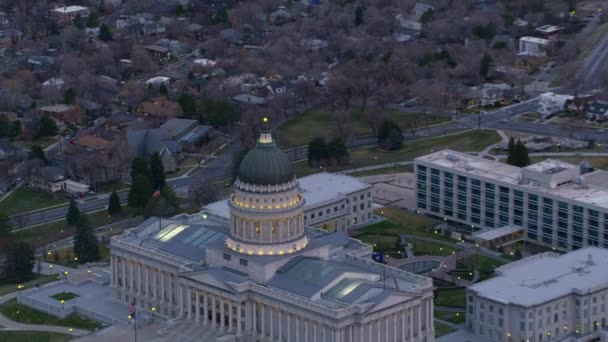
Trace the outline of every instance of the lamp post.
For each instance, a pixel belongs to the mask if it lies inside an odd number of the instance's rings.
[[[154,322],[155,318],[155,314],[156,308],[154,307],[151,308],[152,316],[152,322]]]
[[[129,321],[130,320],[133,319],[134,321],[134,341],[137,342],[137,321],[135,316],[134,313],[133,314],[128,316]]]

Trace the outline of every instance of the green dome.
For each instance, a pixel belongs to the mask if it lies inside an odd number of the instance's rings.
[[[243,182],[254,185],[261,185],[265,186],[272,185],[278,185],[290,182],[295,178],[291,163],[284,152],[271,140],[268,142],[263,142],[259,139],[256,146],[246,154],[240,165],[238,179]]]

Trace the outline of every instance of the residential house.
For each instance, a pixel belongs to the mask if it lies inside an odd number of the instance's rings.
[[[51,192],[56,192],[62,190],[63,183],[66,178],[64,170],[58,167],[54,166],[46,166],[42,167],[33,169],[29,181],[29,186],[33,188]]]
[[[404,17],[400,13],[395,17],[395,21],[393,25],[393,37],[399,42],[407,42],[412,40],[419,36],[422,29],[422,25],[419,21]]]
[[[171,59],[171,52],[169,48],[164,47],[156,45],[148,45],[143,48],[149,53],[149,54],[157,59],[162,61],[166,61]]]
[[[190,23],[188,26],[188,36],[192,39],[200,41],[204,40],[206,36],[206,32],[205,31],[204,26],[194,23]]]
[[[149,86],[150,85],[155,86],[153,87],[158,87],[162,84],[169,85],[170,81],[171,83],[171,79],[170,77],[162,76],[155,76],[145,81],[145,84]]]
[[[229,29],[225,29],[220,32],[220,37],[228,42],[233,45],[242,45],[243,41],[242,42],[242,37],[243,35],[238,31],[234,29],[230,28]]]
[[[267,87],[270,92],[275,95],[282,94],[287,92],[287,83],[283,81],[278,80],[276,81],[269,81]]]
[[[605,121],[608,117],[608,102],[604,101],[594,100],[585,108],[585,117],[590,120]]]
[[[160,127],[162,128],[128,131],[126,135],[127,142],[133,155],[141,157],[148,157],[155,153],[159,153],[166,172],[176,172],[178,163],[183,159],[182,147],[177,141],[173,140],[172,134],[169,131],[169,129]]]
[[[567,102],[575,98],[569,95],[561,95],[550,92],[541,95],[539,99],[538,111],[542,118],[548,118],[551,116],[564,111]]]
[[[155,20],[153,15],[146,13],[142,13],[134,16],[127,16],[125,15],[121,16],[116,20],[115,25],[116,29],[125,31],[125,36],[133,35],[148,36],[166,33],[166,26]]]
[[[64,82],[63,78],[57,77],[53,77],[43,82],[42,85],[44,87],[51,87],[61,89],[65,84],[65,80]]]
[[[0,160],[8,160],[17,158],[18,155],[20,150],[16,147],[7,139],[0,139]]]
[[[51,69],[55,66],[56,62],[54,57],[48,56],[32,56],[27,59],[27,63],[31,70],[41,72],[52,70]]]
[[[172,118],[179,117],[182,113],[181,108],[178,103],[174,102],[170,100],[165,96],[161,96],[149,101],[143,102],[140,104],[138,112],[151,119],[159,120],[164,122]]]
[[[524,36],[519,39],[519,55],[536,56],[545,56],[545,50],[549,44],[550,40],[534,37],[528,36]]]
[[[157,41],[153,44],[153,46],[160,47],[168,49],[169,53],[170,53],[170,57],[177,57],[181,56],[187,51],[184,44],[181,41],[177,40],[172,40],[164,38]]]
[[[491,106],[503,104],[507,103],[511,101],[513,97],[513,87],[505,83],[494,84],[487,83],[478,88],[480,92],[480,100],[482,106]]]
[[[327,47],[328,45],[328,40],[316,39],[310,38],[312,39],[304,39],[300,40],[300,43],[301,47],[310,51],[318,51]]]
[[[67,124],[75,125],[79,126],[85,124],[85,115],[83,111],[80,106],[76,105],[57,104],[43,107],[37,109],[37,111],[43,115],[47,115],[60,122]]]
[[[211,129],[211,126],[201,125],[199,124],[198,120],[194,120],[177,118],[173,118],[168,121],[159,128],[167,129],[169,137],[180,145],[180,149],[184,151],[191,152],[195,151],[197,147],[198,147],[205,142]]]
[[[544,38],[547,39],[551,39],[553,40],[559,38],[559,32],[565,28],[553,25],[545,25],[536,28],[535,31],[536,32]]]
[[[64,26],[72,24],[76,18],[85,18],[89,16],[90,12],[88,8],[83,6],[63,6],[55,8],[51,10],[51,14],[55,19],[60,26]]]

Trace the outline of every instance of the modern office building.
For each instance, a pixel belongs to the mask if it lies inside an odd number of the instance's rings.
[[[608,316],[608,274],[605,262],[608,258],[608,250],[595,247],[586,247],[563,255],[553,252],[538,254],[497,268],[495,277],[470,286],[467,290],[467,325],[477,336],[482,336],[489,341],[517,342],[524,341],[532,342],[551,341],[605,341],[607,336],[604,330]]]
[[[520,227],[526,240],[565,251],[577,249],[586,246],[600,246],[608,248],[608,172],[555,160],[547,160],[522,168],[450,150],[443,150],[414,159],[417,181],[417,208],[420,212],[471,228],[492,229],[507,226]],[[512,229],[509,234],[518,235]]]
[[[301,194],[304,198],[304,224],[311,227],[323,229],[331,232],[338,231],[344,232],[351,228],[367,224],[373,219],[373,202],[371,190],[371,185],[352,176],[322,172],[298,179]],[[209,204],[202,209],[209,214],[226,218],[230,218],[229,200],[222,200]]]
[[[167,341],[234,341],[355,342],[384,341],[431,342],[435,340],[433,322],[433,285],[431,279],[380,264],[371,260],[372,247],[350,238],[344,233],[311,228],[305,224],[306,191],[301,190],[287,157],[275,144],[268,130],[264,130],[255,146],[242,161],[233,194],[228,201],[229,219],[203,212],[195,216],[181,215],[169,220],[151,219],[119,236],[112,237],[110,246],[111,254],[112,285],[115,298],[134,304],[139,312],[151,312],[175,319],[175,324],[167,332]],[[367,197],[357,193],[356,204],[367,203]]]

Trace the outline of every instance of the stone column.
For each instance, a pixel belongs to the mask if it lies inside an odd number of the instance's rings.
[[[396,312],[394,315],[393,313],[393,340],[398,340],[398,329],[397,331],[398,323],[398,317]]]
[[[217,311],[216,304],[216,300],[215,296],[211,296],[212,312],[212,327],[215,327],[216,325]]]
[[[368,330],[368,335],[369,341],[372,341],[372,329],[373,331],[372,321],[371,321],[367,324]]]
[[[137,263],[137,291],[138,295],[141,295],[142,291],[142,281],[141,272],[142,265],[141,263]]]
[[[304,333],[305,339],[304,337],[304,342],[308,342],[309,340],[308,336],[309,336],[308,324],[308,320],[306,319],[304,319]]]
[[[377,329],[376,333],[377,337],[377,341],[380,341],[381,329],[381,319],[383,318],[378,318],[376,321]]]
[[[157,269],[153,269],[152,273],[153,279],[153,285],[152,283],[153,289],[153,300],[156,301],[157,301],[158,297],[157,292],[157,275],[158,271]]]
[[[219,301],[220,307],[220,329],[223,330],[226,328],[225,319],[225,304],[224,299],[220,297]]]
[[[317,342],[317,337],[318,333],[317,328],[317,323],[315,322],[311,323],[313,324],[313,342]],[[324,340],[323,342],[325,342]]]
[[[240,337],[242,334],[242,306],[241,304],[237,304],[236,309],[237,307],[237,337]]]
[[[251,310],[246,312],[251,312],[251,331],[253,331],[255,336],[259,335],[258,334],[257,323],[257,303],[254,301],[252,301],[250,305]]]
[[[233,330],[233,311],[234,307],[232,303],[229,300],[228,304],[228,308],[229,312],[228,317],[228,331],[232,332]]]
[[[422,330],[422,307],[423,303],[422,303],[417,306],[418,314],[418,322],[417,326],[418,334],[420,337]]]
[[[401,314],[401,332],[402,340],[406,340],[406,313],[404,309]]]
[[[173,297],[174,286],[173,285],[173,278],[172,274],[169,273],[167,274],[168,278],[168,293],[167,291],[168,297],[168,302],[170,306],[173,306],[174,302]]]
[[[299,324],[300,318],[296,316],[294,319],[295,321],[295,340],[296,342],[300,342],[300,335]]]
[[[262,303],[260,303],[260,315],[261,331],[261,335],[264,337],[266,337],[265,328],[265,321],[266,317],[265,316],[265,309],[264,311],[265,305]]]
[[[187,290],[187,303],[188,319],[191,319],[192,317],[192,294],[191,289],[188,285]]]
[[[111,286],[114,288],[116,284],[115,279],[116,281],[115,264],[115,257],[111,255],[111,263],[110,261],[111,269]]]
[[[163,305],[165,304],[165,280],[164,271],[160,271],[159,276],[160,274],[161,288],[161,298],[160,302],[162,306]]]
[[[130,292],[134,292],[134,262],[130,261],[129,264],[130,264],[129,271],[129,286],[130,284],[129,289]]]
[[[203,306],[203,317],[204,323],[205,325],[209,324],[208,302],[208,298],[209,299],[206,293],[204,293],[203,298],[204,303]]]
[[[408,326],[409,332],[409,337],[411,341],[413,338],[413,333],[414,329],[413,324],[413,308],[409,308],[408,311],[408,322],[409,322]]]
[[[279,308],[277,311],[278,325],[278,340],[281,341],[282,341],[282,312]]]
[[[197,291],[195,293],[195,311],[196,309],[195,316],[195,322],[197,322],[197,324],[200,320],[200,293],[201,292]]]
[[[269,335],[272,340],[274,337],[274,308],[271,306],[269,306],[269,312],[270,324]]]
[[[286,334],[286,339],[287,341],[291,340],[291,315],[290,313],[286,313],[286,319],[287,323],[286,325],[287,329]]]
[[[183,287],[182,285],[178,285],[179,297],[178,303],[179,307],[179,317],[183,317],[184,313],[184,298]]]

